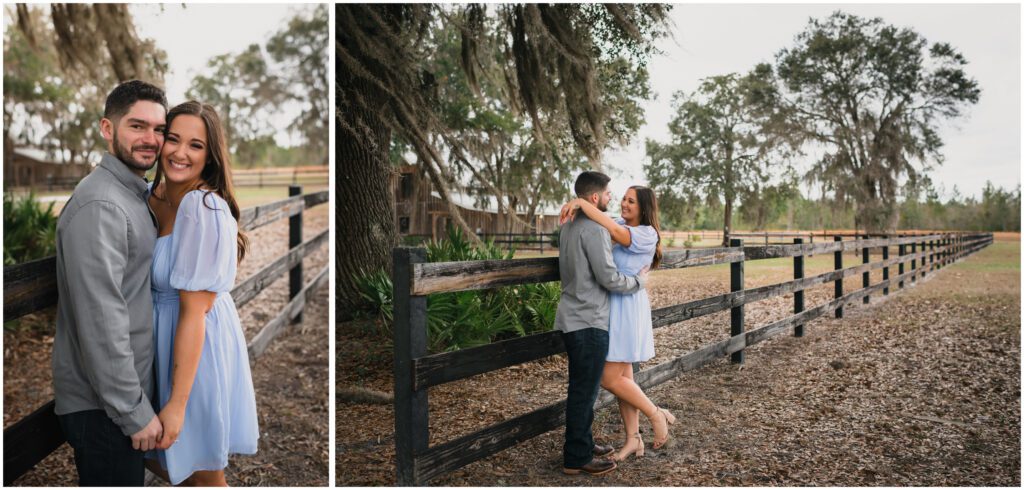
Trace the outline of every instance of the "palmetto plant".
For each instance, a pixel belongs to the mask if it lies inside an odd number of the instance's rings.
[[[53,202],[45,206],[36,201],[34,192],[19,198],[6,193],[3,200],[3,217],[4,237],[3,241],[4,257],[4,265],[11,265],[49,256],[55,255],[55,248],[57,216],[53,214]]]
[[[485,344],[500,340],[546,331],[552,328],[561,288],[558,283],[520,285],[481,291],[465,291],[435,294],[428,297],[427,320],[429,349],[433,352],[457,350]],[[427,243],[427,259],[431,262],[502,259],[511,259],[515,252],[505,251],[488,241],[482,246],[475,246],[466,239],[458,228],[449,228],[447,239]],[[383,326],[382,335],[391,336],[393,290],[391,280],[383,270],[358,275],[355,280],[361,295],[368,303],[367,314],[380,319]]]

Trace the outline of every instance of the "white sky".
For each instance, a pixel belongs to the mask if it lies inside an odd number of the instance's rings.
[[[979,83],[981,94],[979,102],[967,110],[966,115],[943,128],[945,163],[931,174],[936,186],[945,188],[945,199],[956,185],[962,194],[979,196],[986,180],[1010,190],[1020,184],[1021,126],[1020,120],[1021,72],[1020,6],[1015,4],[989,5],[922,4],[906,5],[857,4],[792,5],[762,4],[681,4],[672,9],[675,38],[662,40],[658,47],[665,53],[649,62],[652,88],[658,98],[644,104],[646,122],[632,143],[622,151],[607,151],[604,156],[606,167],[611,167],[613,192],[620,197],[629,185],[646,182],[643,171],[645,139],[649,138],[664,142],[670,141],[667,125],[672,118],[671,97],[676,90],[694,91],[702,78],[732,72],[746,72],[759,62],[772,62],[779,49],[793,46],[795,36],[802,31],[810,17],[823,18],[838,9],[864,17],[880,17],[889,24],[915,29],[930,43],[948,42],[962,53],[968,61],[966,72]]]
[[[185,101],[185,93],[196,74],[207,73],[206,65],[210,58],[227,53],[238,53],[252,44],[263,45],[276,32],[286,27],[289,20],[297,14],[309,16],[316,4],[184,4],[180,3],[152,4],[134,4],[130,8],[138,35],[145,39],[153,39],[167,54],[168,70],[165,76],[165,89],[169,103],[173,105]],[[298,135],[288,134],[286,128],[298,113],[299,105],[291,102],[269,122],[277,129],[276,138],[278,144],[288,147],[299,142]],[[13,21],[4,10],[4,28]],[[43,6],[48,16],[48,6]]]
[[[152,39],[166,52],[169,68],[165,76],[165,89],[169,102],[172,106],[185,100],[185,93],[194,77],[207,72],[206,65],[210,58],[227,53],[238,53],[252,44],[263,45],[276,32],[286,27],[289,20],[297,14],[309,15],[316,6],[311,4],[175,4],[134,4],[131,8],[139,37]],[[297,136],[288,134],[285,128],[297,114],[298,107],[291,103],[270,123],[278,130],[276,138],[279,145],[290,146],[298,142]]]

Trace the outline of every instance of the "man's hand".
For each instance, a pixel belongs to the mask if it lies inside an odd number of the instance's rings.
[[[156,448],[158,439],[162,436],[163,428],[162,423],[158,417],[154,416],[148,424],[141,430],[131,436],[132,445],[135,450],[147,451]]]
[[[637,277],[640,283],[641,283],[641,287],[645,287],[648,280],[649,273],[650,269],[650,266],[646,266],[638,273]]]

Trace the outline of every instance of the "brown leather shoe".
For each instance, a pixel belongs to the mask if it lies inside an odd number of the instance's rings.
[[[595,443],[594,447],[592,452],[595,457],[604,457],[609,455],[614,452],[614,447],[610,445],[601,445]]]
[[[582,473],[586,473],[594,476],[603,475],[616,469],[617,466],[615,462],[603,459],[594,459],[582,467],[578,468],[571,468],[563,467],[563,473],[570,475],[577,475]]]

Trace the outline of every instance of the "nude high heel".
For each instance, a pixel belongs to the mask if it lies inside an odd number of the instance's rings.
[[[667,431],[666,436],[663,440],[654,439],[652,446],[653,449],[662,449],[672,436],[670,431],[671,427],[676,421],[676,417],[665,409],[659,407],[657,410],[665,418]]]
[[[638,447],[624,455],[620,456],[619,453],[614,454],[611,459],[617,462],[623,461],[631,455],[635,455],[638,459],[639,458],[644,456],[644,443],[639,432],[630,437],[632,438],[635,437],[638,441]]]

